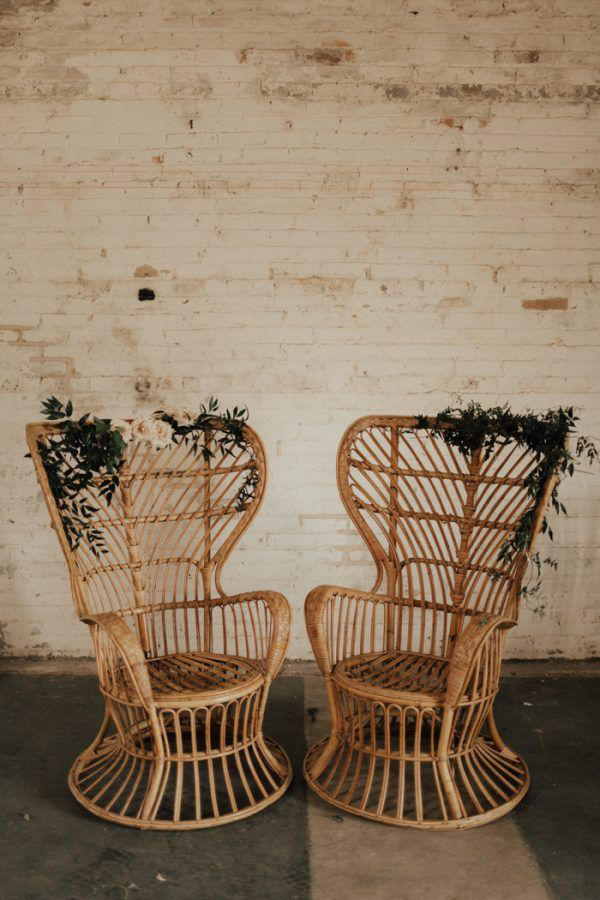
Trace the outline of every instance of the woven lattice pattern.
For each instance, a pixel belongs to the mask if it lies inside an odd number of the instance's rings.
[[[364,687],[370,687],[377,691],[412,691],[439,696],[445,692],[448,663],[447,659],[416,654],[400,653],[393,651],[379,654],[352,657],[339,663],[336,669],[336,676],[340,679],[345,678]]]
[[[106,712],[99,736],[74,764],[68,780],[73,793],[87,809],[107,819],[144,828],[192,828],[219,824],[249,815],[279,798],[290,782],[291,768],[285,752],[263,736],[262,724],[269,687],[283,660],[289,634],[289,607],[284,596],[267,590],[228,596],[221,585],[222,567],[261,505],[266,478],[266,461],[262,442],[250,428],[244,427],[244,445],[224,454],[219,450],[220,425],[217,419],[205,442],[210,454],[195,453],[186,443],[158,450],[141,443],[129,443],[119,474],[119,485],[110,504],[100,490],[100,477],[78,499],[96,508],[90,524],[97,529],[106,552],[97,554],[83,539],[75,549],[70,547],[40,459],[38,443],[52,439],[53,425],[28,425],[28,442],[42,489],[69,568],[75,605],[80,618],[91,627]]]
[[[265,463],[264,450],[257,436],[248,428],[246,449],[234,448],[230,455],[223,456],[217,447],[218,430],[207,437],[206,447],[216,456],[207,462],[184,443],[157,451],[145,444],[129,443],[125,460],[120,472],[120,486],[109,505],[98,489],[103,479],[98,477],[81,497],[99,510],[91,522],[100,532],[107,551],[97,558],[84,540],[72,555],[81,582],[85,587],[85,606],[88,613],[115,611],[125,612],[142,607],[168,604],[210,596],[213,582],[218,581],[222,567],[232,549],[260,505],[264,489]],[[251,471],[259,473],[252,498],[240,507],[239,492]],[[131,578],[132,569],[139,563],[143,566],[143,577]]]
[[[418,428],[413,417],[375,416],[358,420],[344,433],[338,453],[338,482],[343,503],[370,550],[376,566],[376,578],[371,592],[328,586],[317,587],[306,599],[306,621],[315,655],[328,684],[332,721],[332,734],[310,750],[305,763],[306,780],[317,793],[342,809],[393,824],[430,828],[469,827],[505,814],[523,797],[529,783],[526,765],[502,740],[493,720],[493,701],[497,692],[505,630],[517,621],[521,580],[554,483],[549,481],[536,507],[525,482],[537,462],[534,454],[512,442],[499,443],[489,456],[480,451],[465,457],[430,428]],[[507,562],[499,561],[499,551],[527,511],[534,515],[530,547]]]
[[[511,599],[516,604],[515,580],[519,572],[519,558],[506,565],[498,562],[498,550],[533,503],[523,482],[536,463],[534,454],[514,444],[500,444],[488,458],[477,452],[469,460],[431,431],[413,429],[413,419],[382,417],[363,421],[347,431],[339,451],[339,486],[346,509],[366,539],[377,566],[376,590],[383,584],[386,594],[401,598],[409,608],[430,611],[429,619],[443,626],[422,635],[423,617],[414,613],[412,623],[396,623],[397,627],[406,626],[405,646],[447,652],[448,625],[441,621],[444,613],[458,613],[458,631],[465,616],[480,612],[504,614]]]
[[[233,657],[191,653],[187,654],[176,654],[148,661],[150,681],[155,699],[162,695],[171,696],[175,693],[192,694],[218,690],[222,687],[235,688],[254,678],[260,678],[260,670],[247,660]]]

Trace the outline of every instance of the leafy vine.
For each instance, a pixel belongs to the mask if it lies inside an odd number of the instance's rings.
[[[118,487],[127,444],[132,441],[149,443],[158,449],[183,443],[207,462],[219,454],[222,458],[233,454],[234,450],[249,451],[249,445],[243,431],[249,414],[245,406],[219,412],[219,401],[211,397],[206,405],[202,404],[197,414],[186,410],[156,411],[150,419],[132,421],[100,418],[87,413],[78,419],[72,419],[73,407],[70,399],[65,405],[54,396],[43,402],[42,414],[58,425],[59,431],[38,441],[38,449],[69,545],[74,550],[84,541],[97,558],[107,551],[102,531],[94,525],[93,516],[99,509],[81,495],[93,482],[109,506]],[[240,513],[254,497],[259,475],[257,465],[252,462],[236,496],[236,509]],[[215,436],[215,426],[220,433]]]
[[[417,416],[416,428],[424,428],[438,435],[447,443],[467,456],[481,450],[487,459],[497,446],[512,442],[531,451],[535,455],[536,464],[524,482],[528,495],[534,500],[531,508],[525,512],[510,535],[503,541],[498,554],[498,561],[509,566],[518,554],[528,548],[534,523],[534,509],[551,477],[573,476],[577,462],[586,457],[590,465],[598,460],[599,451],[590,437],[579,435],[572,451],[567,440],[576,433],[578,419],[572,407],[551,409],[543,413],[526,412],[522,414],[513,413],[508,404],[486,409],[472,400],[467,406],[447,406],[432,419],[424,415]],[[520,590],[523,595],[535,596],[540,590],[542,565],[546,564],[556,569],[556,561],[548,557],[541,559],[540,554],[535,552],[530,558],[536,580],[532,586],[530,582]],[[552,489],[550,498],[551,506],[557,514],[566,514],[566,507],[558,500],[559,480]],[[545,514],[540,529],[553,541],[554,535]]]

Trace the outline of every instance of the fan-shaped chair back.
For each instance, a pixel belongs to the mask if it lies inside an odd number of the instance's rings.
[[[95,509],[87,524],[98,532],[92,545],[84,538],[72,547],[44,469],[38,444],[51,441],[60,429],[47,423],[27,426],[28,443],[48,508],[69,568],[74,600],[79,617],[104,612],[116,612],[137,623],[142,646],[153,655],[166,651],[167,634],[172,633],[174,649],[210,644],[207,621],[201,623],[197,607],[214,596],[224,596],[220,577],[224,563],[257,512],[265,491],[266,467],[264,448],[258,435],[248,426],[243,426],[244,448],[233,446],[228,454],[220,451],[219,440],[225,434],[216,418],[213,429],[206,436],[206,446],[213,454],[209,459],[186,443],[157,450],[146,444],[130,442],[119,473],[119,484],[110,503],[100,491],[102,478],[95,479],[78,499]]]
[[[538,531],[551,487],[550,482],[536,508],[524,482],[539,461],[531,451],[513,442],[499,443],[488,457],[480,450],[468,458],[432,430],[418,429],[415,417],[371,416],[356,420],[343,435],[338,454],[338,483],[344,506],[369,547],[378,571],[373,591],[383,588],[388,595],[403,598],[404,614],[390,607],[389,616],[398,615],[398,621],[388,622],[388,646],[403,646],[443,655],[448,652],[448,642],[461,632],[465,619],[478,612],[517,616],[521,581],[527,560],[525,549],[506,564],[498,560],[499,549],[527,511],[532,511],[532,536]],[[402,637],[397,631],[404,628],[409,634]]]

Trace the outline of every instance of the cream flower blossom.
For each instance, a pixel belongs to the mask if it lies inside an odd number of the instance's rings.
[[[153,418],[138,419],[131,422],[116,419],[111,421],[112,430],[118,429],[125,443],[133,441],[150,445],[158,450],[170,445],[173,438],[173,428],[166,422]]]
[[[158,450],[167,446],[172,442],[173,434],[173,430],[170,424],[161,420],[154,420],[153,425],[155,434],[154,445]]]
[[[133,439],[141,443],[148,443],[153,444],[157,438],[155,427],[156,423],[153,419],[141,419],[132,421],[132,429]]]

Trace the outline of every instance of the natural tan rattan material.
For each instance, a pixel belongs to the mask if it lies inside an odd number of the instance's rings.
[[[291,781],[291,762],[276,742],[263,738],[263,717],[269,688],[283,661],[289,635],[290,613],[286,597],[268,590],[227,596],[221,586],[221,572],[226,559],[258,511],[266,485],[266,462],[263,444],[252,429],[244,427],[247,448],[223,457],[214,443],[220,432],[217,419],[209,442],[216,454],[209,463],[185,445],[156,451],[142,444],[129,444],[117,491],[109,506],[93,484],[85,497],[98,509],[95,526],[101,530],[108,551],[97,559],[83,540],[74,552],[70,549],[38,450],[38,443],[57,431],[51,424],[29,424],[27,439],[43,494],[69,569],[73,598],[79,618],[91,627],[106,713],[96,740],[76,760],[69,774],[69,789],[87,810],[113,822],[142,828],[187,829],[219,825],[251,815],[280,798]],[[238,492],[251,466],[257,467],[259,479],[253,496],[238,511]]]
[[[489,458],[477,451],[469,460],[429,430],[417,430],[415,417],[371,416],[357,420],[344,434],[338,452],[337,474],[342,503],[370,549],[378,572],[371,592],[321,585],[308,595],[304,611],[313,651],[326,682],[332,718],[331,734],[310,749],[305,760],[305,777],[314,792],[341,809],[385,823],[435,829],[468,828],[503,816],[523,798],[530,781],[525,762],[502,741],[493,719],[493,703],[497,690],[506,629],[516,624],[522,578],[555,481],[549,480],[535,509],[530,547],[508,564],[498,563],[498,551],[525,511],[533,506],[523,482],[536,463],[533,454],[513,443],[499,445]]]

